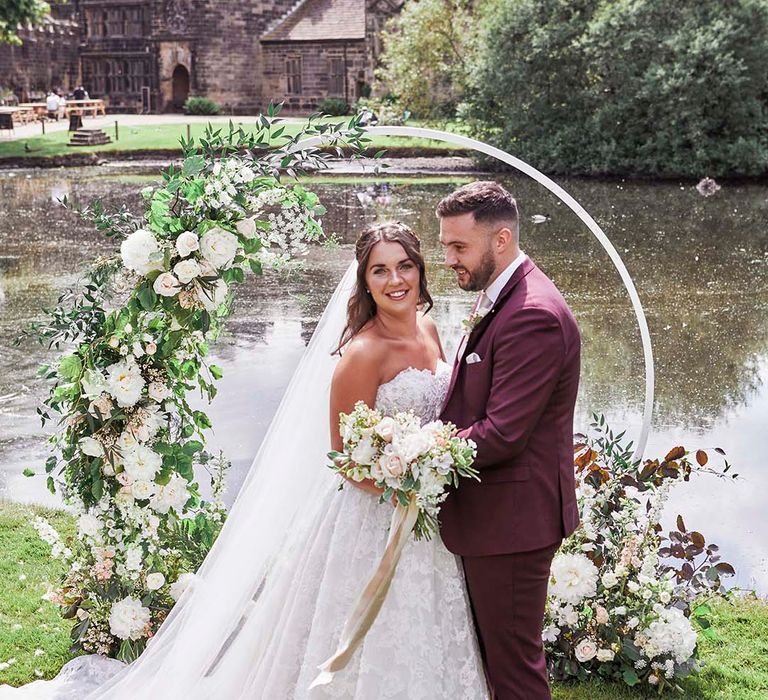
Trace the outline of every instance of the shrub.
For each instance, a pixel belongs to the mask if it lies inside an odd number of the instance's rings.
[[[726,4],[715,0],[644,0],[497,0],[494,11],[484,17],[465,113],[476,134],[550,172],[597,174],[642,174],[656,176],[711,176],[758,175],[768,171],[768,111],[765,104],[768,82],[763,60],[768,50],[768,4],[759,0],[735,0]]]
[[[220,113],[221,107],[213,100],[207,97],[201,96],[191,96],[186,101],[184,105],[184,111],[186,114],[199,115],[215,115]]]
[[[349,103],[344,98],[325,98],[318,103],[318,110],[330,116],[343,116],[348,114],[350,109]]]

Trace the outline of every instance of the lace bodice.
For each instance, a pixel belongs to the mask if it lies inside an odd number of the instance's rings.
[[[450,381],[451,369],[449,363],[439,360],[434,374],[428,369],[421,370],[410,367],[401,371],[391,380],[379,386],[376,398],[375,407],[387,414],[411,410],[424,422],[428,422],[437,418],[447,392]]]

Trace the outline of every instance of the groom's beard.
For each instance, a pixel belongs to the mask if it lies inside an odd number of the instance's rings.
[[[461,265],[454,266],[452,269],[456,272],[460,271],[464,271],[468,274],[464,281],[458,280],[459,287],[466,291],[480,291],[485,289],[496,270],[496,264],[491,250],[487,250],[483,255],[478,266],[474,269],[470,269]]]

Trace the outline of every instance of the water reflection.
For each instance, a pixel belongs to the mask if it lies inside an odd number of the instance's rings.
[[[768,480],[760,456],[768,451],[765,423],[768,412],[768,207],[764,188],[750,185],[726,187],[714,197],[704,200],[691,185],[569,181],[562,183],[597,219],[625,259],[647,311],[657,365],[657,403],[649,453],[663,453],[673,444],[725,448],[743,476],[741,483],[724,485],[704,480],[672,499],[670,518],[679,509],[723,547],[741,568],[740,584],[768,589],[768,551],[756,534],[765,523],[761,502]],[[472,299],[456,288],[452,274],[442,269],[433,208],[438,199],[468,178],[461,176],[421,180],[391,179],[385,199],[358,197],[366,189],[356,177],[313,185],[329,209],[324,228],[339,238],[338,248],[314,248],[301,267],[288,276],[253,278],[242,288],[228,331],[214,350],[225,373],[219,397],[210,411],[217,429],[210,445],[224,449],[233,462],[229,493],[233,498],[274,412],[291,373],[349,259],[355,234],[378,216],[403,220],[413,226],[423,238],[436,305],[434,314],[450,352]],[[55,203],[62,194],[84,201],[100,195],[110,207],[124,204],[136,212],[141,205],[140,191],[149,181],[139,173],[113,173],[106,177],[99,169],[0,175],[0,496],[52,502],[41,479],[20,477],[23,467],[42,465],[47,448],[33,410],[47,389],[36,377],[36,367],[48,354],[29,345],[14,349],[9,340],[77,278],[79,267],[96,254],[112,252],[111,245]],[[526,179],[511,177],[505,183],[517,194],[523,214],[522,246],[564,291],[579,320],[584,338],[584,359],[578,421],[583,426],[590,410],[603,410],[615,426],[639,429],[643,398],[643,366],[640,341],[629,300],[606,255],[577,218],[547,192]],[[543,224],[530,221],[535,213],[550,217]]]

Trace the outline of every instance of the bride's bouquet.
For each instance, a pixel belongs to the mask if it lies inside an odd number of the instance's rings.
[[[476,455],[476,443],[455,436],[456,426],[437,420],[421,425],[414,412],[401,412],[391,416],[387,416],[359,401],[350,414],[340,414],[340,429],[343,440],[343,452],[330,451],[331,468],[343,477],[358,482],[369,479],[382,489],[381,502],[392,502],[394,498],[404,508],[413,503],[417,512],[413,533],[416,539],[430,539],[437,531],[440,506],[447,496],[449,486],[458,486],[460,477],[479,479],[477,471],[470,466]]]
[[[434,421],[422,425],[414,412],[401,412],[389,417],[359,401],[350,414],[340,414],[340,430],[343,441],[343,452],[330,451],[331,468],[342,477],[358,482],[369,479],[382,489],[381,501],[395,504],[387,545],[376,569],[362,591],[344,625],[336,652],[319,667],[320,672],[310,687],[331,684],[335,673],[344,668],[370,628],[386,596],[402,551],[412,531],[416,539],[430,539],[438,530],[437,516],[450,486],[458,486],[460,477],[479,479],[477,471],[471,467],[476,455],[476,443],[455,436],[456,427],[452,424]]]

